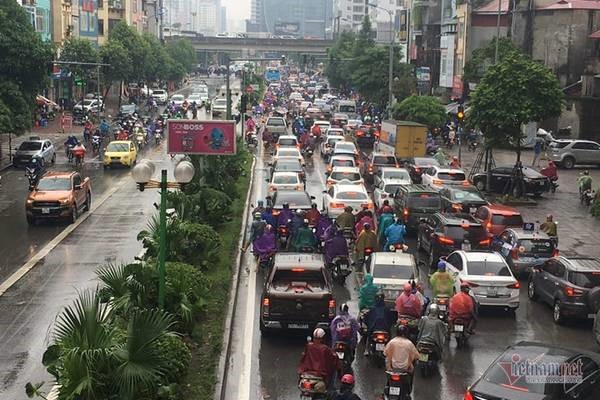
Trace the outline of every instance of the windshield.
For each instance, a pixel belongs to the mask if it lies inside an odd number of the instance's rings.
[[[134,111],[136,106],[134,105],[124,105],[122,106],[121,107],[121,111],[124,112]]]
[[[567,146],[570,142],[562,142],[554,141],[549,144],[550,149],[551,148],[556,149],[561,149]]]
[[[215,101],[215,105],[218,106],[226,106],[226,100],[224,99],[218,99],[216,100]]]
[[[284,119],[279,119],[272,118],[268,120],[267,125],[272,126],[284,126],[285,124],[283,120]]]
[[[334,146],[336,142],[343,141],[343,138],[339,137],[341,138],[331,138],[328,140],[328,144],[331,146]]]
[[[284,146],[296,146],[297,142],[298,141],[294,138],[280,138],[279,141],[279,145]]]
[[[349,180],[350,181],[359,181],[361,178],[360,173],[356,172],[344,172],[336,171],[331,174],[331,179],[338,181],[345,179]]]
[[[468,224],[468,226],[462,227],[463,226],[450,225],[445,227],[446,236],[456,240],[468,240],[472,242],[479,241],[487,238],[488,236],[486,230],[480,225],[474,225]]]
[[[463,202],[473,201],[480,202],[485,202],[485,201],[478,193],[465,191],[455,191],[453,192],[452,193],[452,199],[456,201]]]
[[[342,142],[338,142],[336,145],[335,150],[336,152],[343,151],[347,151],[351,152],[355,151],[355,147],[352,143]]]
[[[274,208],[282,208],[283,204],[287,202],[289,205],[290,209],[301,207],[309,208],[311,204],[311,200],[305,192],[299,191],[289,190],[291,191],[278,191],[275,196],[274,203]]]
[[[506,215],[494,214],[492,216],[491,223],[495,225],[501,225],[509,227],[522,227],[523,223],[522,215]]]
[[[554,250],[554,245],[552,240],[548,239],[523,239],[519,241],[518,246],[523,248],[523,252],[538,255],[544,255],[551,256]]]
[[[273,183],[276,184],[296,184],[298,183],[298,179],[296,175],[275,175],[273,179]]]
[[[438,172],[437,176],[439,180],[452,181],[464,181],[466,178],[464,173],[458,172]]]
[[[431,158],[415,158],[414,160],[414,164],[417,166],[440,166],[440,164],[435,159]]]
[[[86,106],[90,106],[93,102],[93,100],[86,100],[82,103]]]
[[[408,196],[407,203],[407,208],[422,208],[441,209],[441,203],[439,195],[430,194],[426,193],[416,195]]]
[[[153,95],[162,95],[166,92],[163,90],[153,90]]]
[[[408,180],[411,178],[406,170],[392,170],[390,171],[384,171],[383,174],[384,179],[391,179]]]
[[[367,200],[368,198],[366,194],[362,192],[353,191],[350,191],[346,192],[338,192],[337,195],[337,199],[344,200]]]
[[[176,101],[182,101],[184,100],[184,96],[182,95],[175,95],[171,97],[171,100]]]
[[[326,286],[323,274],[320,270],[306,270],[300,266],[298,268],[294,268],[291,270],[278,269],[275,273],[272,280],[272,285],[275,290],[283,291],[292,290],[299,287],[305,287],[314,293],[315,289],[322,291]]]
[[[114,143],[109,143],[109,144],[106,149],[107,152],[129,152],[129,144],[125,143],[116,143],[112,142]]]
[[[396,158],[393,156],[375,156],[373,159],[373,164],[380,165],[396,165]]]
[[[277,163],[275,168],[276,170],[287,171],[294,171],[301,170],[301,167],[299,161],[295,160],[297,162],[279,162]]]
[[[396,192],[402,185],[396,184],[387,184],[386,186],[385,184],[383,191],[389,194],[395,194]]]
[[[39,181],[37,188],[40,191],[67,191],[71,190],[71,183],[70,178],[62,178],[55,177],[51,178],[44,178]]]
[[[408,280],[414,278],[414,274],[412,268],[403,265],[385,264],[376,264],[373,269],[373,278],[390,279],[395,279]]]
[[[570,272],[569,277],[569,281],[574,284],[581,287],[588,288],[594,288],[600,286],[600,271],[596,272],[597,271],[592,271],[588,272]]]
[[[506,263],[498,261],[487,261],[469,261],[467,265],[468,265],[468,275],[493,276],[511,276],[510,270]]]
[[[27,151],[31,151],[40,150],[41,148],[42,143],[40,142],[24,142],[20,144],[19,150]]]
[[[355,111],[355,106],[351,105],[340,105],[339,107],[339,111],[346,113],[354,113]]]
[[[339,166],[352,167],[354,166],[354,162],[351,160],[344,160],[334,159],[336,160],[332,160],[332,167]]]

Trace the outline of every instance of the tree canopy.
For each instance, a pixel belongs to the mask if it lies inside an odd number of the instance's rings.
[[[463,78],[465,82],[479,82],[486,72],[486,69],[494,63],[496,44],[496,37],[488,42],[484,47],[478,48],[473,51],[472,56],[466,63],[464,69],[464,76]],[[500,38],[498,42],[498,62],[504,59],[508,56],[515,53],[521,53],[520,49],[515,46],[510,38]]]
[[[99,60],[99,51],[89,40],[85,39],[70,37],[63,44],[60,54],[60,61],[68,61],[86,63],[97,63]],[[96,67],[91,66],[71,65],[64,65],[63,68],[68,69],[77,76],[86,79],[90,79],[95,77]]]
[[[436,97],[430,96],[419,96],[413,95],[398,103],[396,103],[392,111],[393,118],[397,120],[405,120],[420,123],[432,128],[441,126],[445,122],[446,116],[446,112],[444,107]]]
[[[51,44],[43,42],[31,24],[28,16],[22,7],[12,0],[0,0],[0,127],[0,133],[8,133],[21,134],[31,129],[33,121],[31,117],[35,104],[35,96],[42,91],[47,83],[51,62],[54,56],[54,50]]]
[[[557,79],[547,67],[519,53],[507,54],[502,61],[488,68],[484,76],[472,95],[471,108],[467,116],[471,124],[481,129],[487,141],[492,147],[501,143],[506,143],[507,136],[510,143],[518,149],[521,137],[521,125],[560,115],[564,96]]]

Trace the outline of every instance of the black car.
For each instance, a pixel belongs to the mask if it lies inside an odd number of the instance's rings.
[[[417,246],[418,250],[422,249],[428,252],[431,265],[435,267],[440,257],[449,255],[452,251],[459,250],[469,251],[474,250],[488,250],[491,244],[491,237],[482,225],[469,214],[455,214],[437,213],[421,221],[418,232],[417,239]]]
[[[405,164],[405,166],[408,170],[411,178],[414,183],[422,183],[421,174],[427,169],[434,166],[440,166],[439,162],[435,159],[430,157],[416,157],[408,160]]]
[[[398,217],[402,219],[408,230],[417,230],[421,219],[426,218],[434,214],[442,211],[442,202],[439,193],[430,187],[421,184],[417,185],[401,185],[393,195],[393,206]]]
[[[271,168],[270,169],[270,177],[276,172],[297,172],[300,176],[303,181],[305,181],[306,177],[304,169],[301,164],[299,160],[295,158],[282,158],[275,161],[274,163],[270,164]]]
[[[464,400],[565,400],[569,399],[588,400],[594,400],[600,398],[600,388],[598,384],[600,377],[600,354],[553,346],[534,342],[520,342],[509,347],[497,358],[490,365],[480,378],[468,388],[464,396]]]
[[[378,133],[376,128],[370,125],[363,125],[357,128],[356,128],[354,132],[355,140],[358,146],[364,148],[372,148],[375,142],[378,137]]]
[[[288,204],[291,210],[308,210],[311,208],[312,200],[314,200],[314,196],[310,196],[307,192],[303,191],[291,190],[279,190],[275,192],[272,198],[272,202],[273,206],[274,214],[278,214],[283,207],[284,202]]]
[[[514,275],[524,275],[525,273],[527,277],[533,268],[542,264],[552,257],[558,255],[555,241],[544,232],[536,231],[527,231],[520,228],[508,228],[495,238],[492,243],[492,250],[496,251],[502,255],[513,272]]]
[[[553,319],[555,323],[563,323],[566,318],[593,319],[600,305],[600,259],[588,257],[568,257],[558,256],[550,259],[540,266],[534,267],[530,276],[528,284],[528,295],[531,300],[540,300],[553,306]]]
[[[481,192],[475,186],[463,186],[459,187],[445,187],[439,191],[442,199],[443,209],[446,213],[447,212],[474,214],[480,206],[489,204],[484,198]]]
[[[550,188],[550,182],[548,178],[531,168],[527,167],[522,168],[525,185],[525,194],[531,194],[536,197],[540,197],[542,193],[547,192]],[[513,174],[513,167],[509,166],[503,166],[492,169],[491,174],[491,178],[490,191],[496,193],[504,193],[505,189],[510,181]],[[481,191],[485,190],[487,178],[486,172],[473,175],[472,182]],[[512,194],[517,198],[521,195],[519,186],[514,186]]]

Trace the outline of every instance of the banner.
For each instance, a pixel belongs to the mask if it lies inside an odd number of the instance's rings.
[[[216,155],[232,155],[236,153],[235,121],[219,121],[183,120],[177,119],[167,121],[167,136],[168,144],[167,146],[169,154],[193,154]]]

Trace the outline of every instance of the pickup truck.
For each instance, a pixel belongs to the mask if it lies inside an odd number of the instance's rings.
[[[276,137],[287,134],[287,125],[285,119],[281,117],[269,117],[266,122],[265,127],[268,131],[270,131],[272,135]]]
[[[279,330],[310,331],[317,327],[321,327],[328,332],[329,326],[336,313],[336,303],[333,297],[333,285],[321,254],[293,253],[280,253],[275,255],[272,269],[267,277],[261,298],[260,323],[260,330],[263,335]]]
[[[35,188],[29,194],[26,201],[26,215],[27,221],[30,225],[34,225],[38,220],[57,219],[66,219],[72,222],[76,221],[80,212],[89,211],[91,204],[91,183],[89,178],[84,178],[77,172],[52,172],[44,175],[40,180]]]

